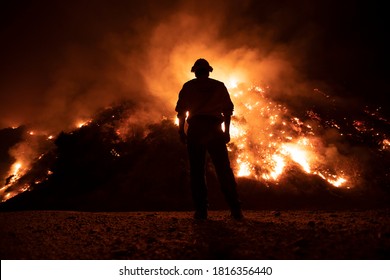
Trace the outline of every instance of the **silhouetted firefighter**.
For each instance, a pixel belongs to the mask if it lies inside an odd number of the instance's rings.
[[[182,142],[187,144],[187,148],[189,156],[190,165],[191,187],[195,210],[194,219],[207,219],[208,200],[207,197],[207,187],[205,179],[205,168],[206,152],[208,152],[214,165],[222,191],[230,208],[232,217],[238,220],[243,219],[240,203],[238,197],[235,178],[231,168],[226,145],[230,140],[230,122],[234,107],[226,87],[222,82],[209,78],[209,73],[214,70],[205,59],[198,59],[190,71],[195,73],[196,78],[185,83],[179,94],[179,98],[175,109],[178,114],[179,122],[179,133]],[[188,125],[187,133],[185,133],[185,124],[186,118]],[[225,129],[222,131],[222,123],[224,123]]]

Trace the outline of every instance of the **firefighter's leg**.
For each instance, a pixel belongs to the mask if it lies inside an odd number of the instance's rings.
[[[205,145],[194,142],[189,139],[187,145],[189,157],[190,165],[191,187],[192,195],[194,203],[195,209],[195,218],[200,219],[207,219],[207,209],[208,205],[207,196],[207,189],[205,177],[205,169],[206,149]]]
[[[221,189],[230,208],[232,216],[237,219],[242,219],[241,203],[240,203],[237,191],[237,186],[232,169],[231,170],[230,162],[226,145],[224,142],[223,138],[219,138],[214,141],[212,141],[208,147],[208,151],[214,164],[217,175],[220,183]]]

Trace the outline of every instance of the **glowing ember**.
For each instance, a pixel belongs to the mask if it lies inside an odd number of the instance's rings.
[[[343,185],[347,180],[343,178],[339,177],[341,178],[336,178],[335,180],[329,179],[327,179],[327,181],[336,187],[339,187]]]
[[[382,142],[382,150],[389,150],[390,148],[390,140],[386,139],[385,138]]]

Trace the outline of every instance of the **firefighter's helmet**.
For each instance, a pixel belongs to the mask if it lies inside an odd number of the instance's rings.
[[[213,70],[213,69],[208,62],[208,61],[202,58],[201,58],[197,60],[196,61],[192,67],[191,70],[191,72],[195,72],[201,69],[208,70],[206,71],[212,72]]]

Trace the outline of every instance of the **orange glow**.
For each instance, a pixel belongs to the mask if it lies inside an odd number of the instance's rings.
[[[311,124],[307,124],[299,118],[289,115],[287,108],[273,102],[265,97],[267,87],[253,85],[244,90],[243,83],[233,76],[226,76],[227,86],[231,95],[232,100],[235,105],[235,109],[230,129],[231,135],[231,142],[228,146],[228,150],[235,153],[235,160],[231,163],[237,177],[244,177],[266,181],[278,181],[283,174],[296,163],[305,173],[316,175],[337,188],[348,184],[348,178],[342,171],[339,175],[328,170],[338,170],[331,159],[327,159],[325,154],[321,153],[327,150],[322,146],[320,138],[316,137]],[[174,122],[178,126],[177,117]]]
[[[13,197],[19,193],[23,191],[23,188],[19,191],[12,191],[12,192],[7,189],[14,184],[24,175],[25,171],[22,163],[18,161],[13,164],[10,169],[8,176],[9,180],[6,186],[2,187],[0,190],[1,193],[2,191],[2,202],[3,202]],[[3,193],[8,192],[5,194]]]
[[[236,106],[235,111],[236,118],[232,121],[231,128],[231,133],[232,141],[238,149],[238,153],[236,163],[236,175],[239,177],[251,177],[255,179],[259,178],[266,181],[277,181],[280,177],[292,163],[298,164],[304,172],[320,176],[320,177],[336,187],[339,187],[347,183],[347,178],[317,170],[322,168],[322,155],[317,154],[316,142],[320,142],[313,136],[312,127],[306,124],[297,117],[288,118],[288,112],[286,108],[265,99],[261,94],[266,92],[262,87],[256,86],[252,86],[246,91],[241,91],[237,95],[234,89],[231,92],[232,99]],[[309,130],[308,135],[313,138],[314,142],[308,137],[300,136],[304,127]],[[246,118],[244,122],[240,121],[242,117]]]
[[[390,140],[386,139],[385,138],[382,142],[382,150],[389,150],[390,148]]]
[[[308,161],[308,156],[309,158],[307,151],[305,151],[303,147],[301,147],[296,144],[283,144],[281,148],[281,153],[284,155],[288,156],[295,162],[299,164],[306,173],[311,173],[310,165]]]
[[[17,174],[21,168],[22,166],[23,165],[19,162],[18,162],[14,164],[12,168],[13,170],[13,174]]]
[[[87,120],[85,121],[79,121],[76,123],[76,127],[81,128],[85,126],[87,126],[93,121],[91,120]]]
[[[238,158],[237,161],[238,167],[239,167],[237,172],[237,176],[240,177],[249,177],[251,174],[251,170],[249,162],[246,161],[240,158]]]
[[[11,166],[11,170],[8,176],[12,176],[11,180],[9,182],[10,185],[14,184],[22,175],[22,163],[20,162],[16,162]]]
[[[227,85],[225,86],[229,89],[233,89],[238,87],[238,82],[236,78],[232,77],[229,80]]]
[[[274,179],[272,180],[277,180],[278,178],[283,172],[285,165],[285,161],[283,157],[279,155],[275,154],[272,156],[273,164],[273,170],[272,168],[269,174],[263,174],[262,177],[263,179],[267,180]]]

